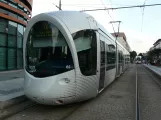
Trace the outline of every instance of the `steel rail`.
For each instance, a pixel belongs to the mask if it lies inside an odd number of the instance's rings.
[[[136,118],[134,119],[139,120],[140,118],[140,111],[139,108],[140,110],[139,105],[139,94],[138,81],[138,75],[137,66],[136,69],[136,117],[135,115]]]

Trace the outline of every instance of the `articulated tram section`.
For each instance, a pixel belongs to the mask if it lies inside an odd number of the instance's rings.
[[[139,55],[134,58],[131,57],[131,49],[127,41],[126,36],[123,32],[113,33],[109,33],[102,25],[98,23],[94,17],[84,12],[72,11],[59,11],[44,13],[34,16],[31,20],[32,0],[15,0],[9,1],[5,0],[1,0],[0,5],[2,9],[0,7],[0,82],[0,120],[86,120],[160,120],[161,116],[161,67],[157,66],[157,61],[154,65],[146,59]],[[134,60],[135,64],[131,64]]]

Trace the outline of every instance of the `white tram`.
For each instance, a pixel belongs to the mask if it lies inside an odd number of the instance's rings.
[[[135,63],[137,64],[141,64],[142,62],[142,56],[136,56],[135,59]]]
[[[25,75],[25,85],[24,87],[25,95],[34,101],[43,104],[55,105],[66,104],[86,100],[95,97],[117,77],[122,73],[128,68],[129,60],[129,52],[122,46],[119,43],[115,42],[115,38],[109,33],[91,16],[85,13],[74,11],[59,11],[57,12],[43,13],[36,16],[31,19],[28,24],[25,31],[24,36],[24,42],[23,47]]]

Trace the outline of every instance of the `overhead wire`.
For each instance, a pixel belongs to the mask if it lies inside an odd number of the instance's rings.
[[[111,24],[115,35],[116,37],[116,33],[112,22]],[[106,9],[106,7],[103,2],[104,1],[100,0],[105,9]],[[111,15],[110,16],[109,10],[105,10],[109,13],[108,14],[113,21],[113,19]]]
[[[142,19],[141,28],[141,33],[142,31],[144,18],[144,13],[145,7],[143,7],[142,15]],[[146,0],[144,0],[143,6],[144,4],[145,6]]]
[[[115,10],[122,9],[135,8],[148,7],[152,6],[150,7],[155,6],[161,6],[161,2],[160,4],[155,4],[143,5],[139,5],[129,6],[115,7],[108,8],[104,9],[106,8],[101,9],[103,8],[97,9],[91,9],[82,11],[82,12],[87,11],[95,11],[108,10]]]
[[[90,9],[90,8],[95,9],[102,7],[102,5],[98,5],[100,6],[96,5],[98,6],[88,5],[82,5],[84,6],[78,5],[70,5],[68,6],[67,4],[68,8],[69,6],[72,7],[87,8]],[[66,6],[66,5],[62,5],[65,6]]]
[[[105,9],[107,8],[104,4],[102,0],[100,0]],[[108,14],[112,20],[113,20],[113,19],[108,10],[107,9]]]
[[[61,4],[64,6],[102,6],[102,4]],[[110,5],[113,6],[111,5],[120,6],[130,6],[130,4],[112,4],[112,2],[109,4],[103,4],[106,5]],[[109,0],[109,1],[110,1],[111,0]]]

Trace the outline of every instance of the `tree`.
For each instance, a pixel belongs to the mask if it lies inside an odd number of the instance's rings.
[[[141,56],[144,61],[145,59],[145,58],[142,53],[139,53],[138,56]]]
[[[141,53],[139,53],[138,56],[142,56],[143,58],[143,54]]]
[[[149,61],[150,61],[152,65],[154,61],[155,60],[159,62],[159,65],[160,63],[161,65],[160,60],[161,49],[154,49],[150,51],[148,51],[148,56],[147,56]]]
[[[131,63],[137,55],[136,51],[134,51],[130,52]]]

